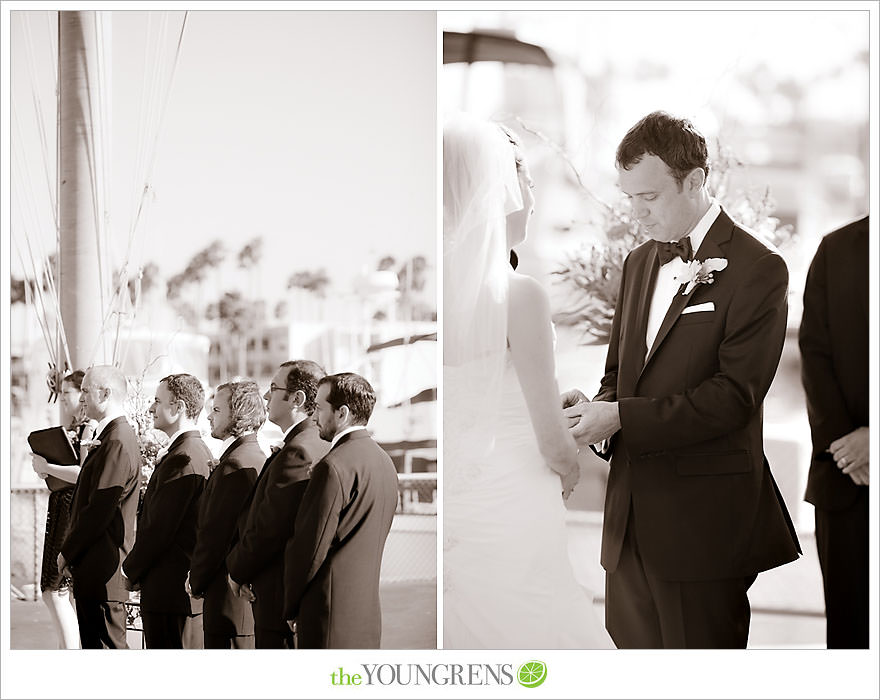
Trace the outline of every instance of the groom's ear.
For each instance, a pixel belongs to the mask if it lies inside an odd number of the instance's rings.
[[[685,187],[690,194],[695,194],[702,188],[706,181],[706,171],[702,168],[695,168],[685,177]]]

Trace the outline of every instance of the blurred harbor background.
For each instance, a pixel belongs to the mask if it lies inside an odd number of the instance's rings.
[[[709,141],[714,193],[733,216],[779,247],[790,271],[788,330],[780,366],[764,405],[765,451],[796,526],[805,554],[799,561],[760,575],[749,592],[754,616],[750,647],[824,648],[824,608],[821,575],[815,550],[813,510],[803,499],[811,448],[797,341],[806,271],[822,235],[868,212],[869,132],[869,36],[867,11],[679,10],[441,12],[445,60],[440,79],[441,104],[445,112],[464,111],[505,123],[521,136],[535,188],[536,203],[527,241],[516,249],[520,271],[538,278],[550,293],[556,320],[559,389],[579,388],[592,397],[604,372],[607,328],[613,308],[585,303],[604,294],[606,279],[595,268],[594,255],[624,254],[620,214],[627,212],[616,185],[614,150],[628,128],[647,113],[660,109],[689,118]],[[571,554],[579,579],[595,593],[599,606],[604,599],[604,574],[598,562],[607,464],[589,453],[582,455],[581,481],[568,503]]]

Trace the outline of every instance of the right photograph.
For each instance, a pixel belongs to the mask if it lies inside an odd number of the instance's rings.
[[[868,648],[869,307],[869,13],[857,11],[517,12],[442,12],[443,60],[439,83],[443,136],[443,647],[451,649],[651,649]]]

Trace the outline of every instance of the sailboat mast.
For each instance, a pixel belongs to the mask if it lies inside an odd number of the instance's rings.
[[[61,315],[73,370],[106,362],[103,348],[98,345],[101,334],[103,313],[101,271],[103,250],[99,234],[102,212],[96,140],[100,132],[96,128],[100,113],[97,47],[99,39],[95,11],[58,11],[58,38],[59,63],[58,82],[59,118],[58,139],[59,159],[58,166],[59,246],[58,279]],[[57,357],[64,358],[63,348]]]

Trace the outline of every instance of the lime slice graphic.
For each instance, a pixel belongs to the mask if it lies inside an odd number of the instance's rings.
[[[533,660],[525,663],[520,666],[518,670],[518,681],[523,687],[530,688],[534,688],[540,686],[545,680],[547,676],[547,669],[545,664],[541,661]]]

